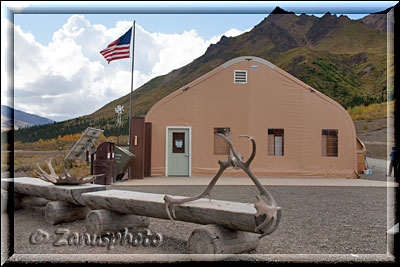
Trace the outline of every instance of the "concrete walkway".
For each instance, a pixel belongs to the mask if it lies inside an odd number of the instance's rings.
[[[373,170],[376,169],[377,169],[385,173],[387,173],[388,169],[389,169],[389,165],[390,161],[386,160],[371,158],[367,157],[367,161],[369,168]]]
[[[331,178],[304,178],[300,177],[296,178],[290,177],[257,177],[261,184],[268,186],[339,186],[372,187],[398,187],[398,183],[382,181],[378,181],[362,179]],[[212,179],[212,177],[147,177],[140,180],[129,180],[113,183],[112,187],[139,186],[156,186],[191,185],[208,185]],[[217,185],[255,185],[249,177],[220,177],[216,184]]]

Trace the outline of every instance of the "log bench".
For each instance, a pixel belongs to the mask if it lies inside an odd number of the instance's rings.
[[[28,204],[27,198],[35,199],[34,203],[46,204],[45,218],[48,223],[53,224],[86,218],[86,227],[89,234],[101,235],[108,232],[115,232],[131,227],[146,227],[150,224],[149,217],[169,220],[165,207],[164,194],[158,194],[119,190],[107,190],[104,185],[87,184],[75,185],[56,185],[39,179],[26,177],[28,178],[2,179],[2,193],[12,185],[17,203]],[[201,198],[197,200],[175,206],[175,220],[203,225],[192,232],[187,243],[187,252],[197,254],[242,253],[256,248],[259,244],[260,233],[256,233],[256,229],[262,222],[256,215],[254,204],[234,202]],[[278,224],[280,219],[280,208],[278,208]],[[186,197],[173,196],[177,199]]]
[[[218,200],[211,200],[203,198],[175,206],[175,220],[204,225],[199,228],[195,229],[190,236],[187,243],[187,251],[190,253],[201,254],[205,253],[209,254],[226,253],[228,254],[245,252],[256,248],[260,243],[259,238],[260,234],[255,233],[255,229],[261,223],[255,218],[256,211],[254,204],[233,202]],[[141,216],[163,219],[169,219],[165,209],[164,194],[143,193],[141,192],[118,190],[109,190],[96,192],[86,193],[81,195],[82,202],[88,207],[94,210],[87,215],[86,225],[88,232],[104,232],[103,224],[107,231],[121,231],[124,225],[118,223],[112,224],[108,222],[112,221],[121,221],[120,217],[112,218],[118,214],[121,216],[133,216],[136,221],[140,221]],[[174,198],[185,198],[180,196],[174,196]],[[94,212],[98,214],[94,217],[92,216]],[[278,221],[280,218],[280,208],[279,211]]]
[[[46,205],[45,214],[45,221],[52,225],[64,222],[68,222],[86,218],[87,214],[90,210],[84,204],[81,199],[83,193],[107,190],[104,185],[89,184],[71,185],[55,185],[37,178],[25,177],[21,178],[11,178],[1,179],[2,196],[4,196],[3,190],[7,191],[13,187],[14,191],[14,209],[18,209],[27,205]]]

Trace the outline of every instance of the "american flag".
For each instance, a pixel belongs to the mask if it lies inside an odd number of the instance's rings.
[[[109,63],[114,60],[126,58],[130,58],[130,48],[131,38],[132,28],[130,28],[126,33],[116,40],[109,44],[106,48],[101,51],[100,52],[108,62]]]

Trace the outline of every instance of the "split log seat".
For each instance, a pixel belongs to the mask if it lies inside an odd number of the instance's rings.
[[[7,191],[12,187],[14,190],[14,208],[17,209],[25,205],[46,205],[45,214],[45,220],[52,225],[86,218],[87,214],[90,210],[83,203],[80,196],[84,193],[106,190],[105,185],[88,184],[72,185],[55,185],[37,178],[25,177],[21,178],[9,178],[0,180],[2,189]]]
[[[225,253],[231,254],[234,253],[240,253],[254,249],[259,245],[259,234],[255,233],[255,229],[259,222],[255,218],[256,210],[253,203],[242,203],[218,200],[211,200],[203,198],[175,206],[175,220],[180,221],[198,224],[203,224],[203,226],[193,231],[188,240],[187,252],[199,254],[204,253],[210,254]],[[82,201],[86,206],[94,210],[109,210],[115,213],[136,215],[170,220],[165,209],[164,194],[145,193],[133,191],[117,190],[98,191],[97,192],[85,193],[81,195]],[[89,216],[93,211],[87,215],[87,230],[97,228],[103,223],[98,220],[110,221],[105,212],[102,212],[102,217],[98,216],[96,220],[89,222]],[[116,228],[111,230],[109,223],[105,223],[109,230],[119,231],[123,225],[119,224],[115,224]],[[174,196],[174,198],[185,198],[182,196]],[[91,225],[95,222],[97,226]]]

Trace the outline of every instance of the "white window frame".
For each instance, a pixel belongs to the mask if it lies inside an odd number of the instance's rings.
[[[247,84],[248,78],[248,74],[247,70],[234,70],[234,84]],[[236,79],[236,73],[239,73],[237,72],[245,73],[245,82],[237,82]]]

